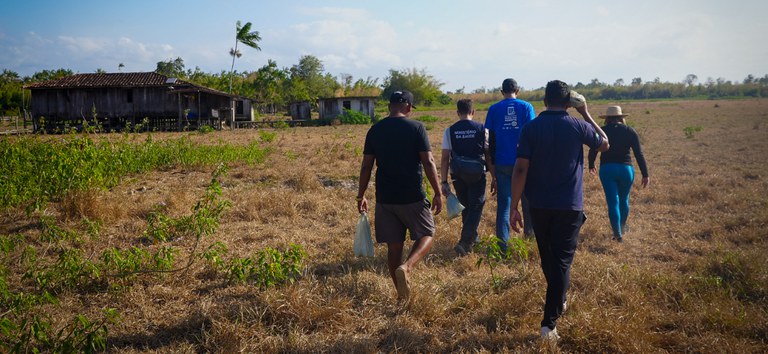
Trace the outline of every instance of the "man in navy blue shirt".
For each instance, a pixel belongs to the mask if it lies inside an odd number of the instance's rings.
[[[512,208],[510,219],[512,229],[519,233],[523,220],[517,208],[524,192],[529,201],[533,225],[541,260],[541,265],[547,284],[544,318],[541,323],[541,337],[548,340],[558,340],[559,336],[556,329],[556,321],[566,309],[566,294],[570,281],[570,269],[575,252],[580,229],[586,219],[583,209],[583,145],[601,152],[608,150],[609,143],[606,135],[589,113],[585,102],[576,109],[585,120],[580,120],[568,114],[567,108],[571,106],[571,94],[568,85],[561,81],[555,80],[547,83],[544,100],[546,110],[523,128],[519,140],[515,165],[512,178]]]

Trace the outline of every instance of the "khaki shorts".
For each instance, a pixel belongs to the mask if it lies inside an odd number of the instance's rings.
[[[375,219],[376,241],[379,243],[404,243],[407,229],[409,231],[411,240],[417,240],[424,236],[434,236],[435,230],[435,225],[433,216],[430,209],[431,205],[427,199],[409,204],[388,204],[376,203],[375,212]]]

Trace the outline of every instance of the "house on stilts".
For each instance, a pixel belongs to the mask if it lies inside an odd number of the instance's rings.
[[[178,131],[193,129],[206,125],[219,129],[223,126],[233,126],[235,121],[252,121],[254,117],[251,99],[201,86],[180,79],[168,77],[154,72],[137,72],[133,73],[99,73],[77,74],[58,79],[30,84],[24,87],[32,92],[30,111],[35,131],[43,130],[51,132],[88,127],[98,127],[104,131],[118,131],[139,125],[143,130]]]

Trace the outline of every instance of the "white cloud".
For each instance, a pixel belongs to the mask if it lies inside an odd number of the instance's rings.
[[[399,64],[400,60],[398,54],[400,43],[397,32],[389,23],[374,19],[369,12],[361,9],[337,8],[302,8],[300,13],[320,18],[307,22],[294,24],[281,31],[274,33],[274,41],[286,51],[295,52],[295,62],[301,54],[312,54],[323,61],[326,71],[335,74],[342,72],[351,73],[355,76],[380,76],[387,71],[382,68],[392,63]]]
[[[58,38],[59,42],[73,54],[78,55],[88,55],[97,52],[102,52],[108,44],[104,39],[81,37],[77,38],[69,36],[59,36]]]
[[[364,9],[354,8],[328,7],[310,8],[312,7],[302,7],[298,9],[299,14],[306,16],[316,16],[324,18],[333,18],[339,20],[353,21],[354,22],[364,20],[372,17],[369,11]]]

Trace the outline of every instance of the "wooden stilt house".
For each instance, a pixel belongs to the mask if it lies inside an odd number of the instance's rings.
[[[139,125],[143,130],[178,131],[197,128],[205,124],[219,129],[226,122],[230,127],[233,120],[253,120],[253,116],[250,99],[230,94],[152,72],[131,73],[106,73],[78,74],[54,80],[30,84],[24,87],[31,91],[31,114],[35,130],[62,131],[68,128],[79,129],[87,126],[98,127],[105,131],[118,131]]]

